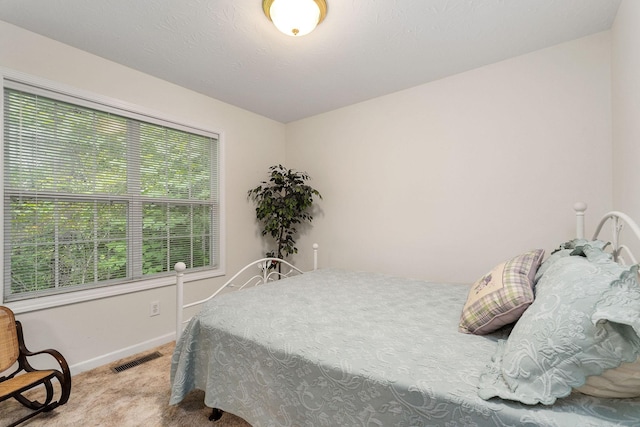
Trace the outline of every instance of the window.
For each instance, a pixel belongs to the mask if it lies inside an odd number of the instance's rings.
[[[220,267],[219,138],[217,134],[174,123],[117,106],[13,80],[5,80],[3,97],[4,205],[4,303],[101,287],[125,286],[138,281],[172,275],[173,265],[179,261],[185,262],[190,269],[212,271]]]

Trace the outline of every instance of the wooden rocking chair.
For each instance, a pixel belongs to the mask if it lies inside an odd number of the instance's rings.
[[[63,356],[56,350],[49,349],[37,352],[30,352],[25,346],[21,323],[15,320],[14,314],[8,307],[0,306],[0,375],[17,364],[17,369],[9,375],[0,377],[0,402],[10,398],[14,398],[23,405],[35,411],[7,426],[13,427],[42,412],[48,412],[68,401],[71,388],[71,374],[67,363]],[[36,370],[27,362],[27,357],[41,354],[48,354],[54,357],[60,366],[62,371],[53,369],[45,370]],[[23,393],[42,384],[47,392],[43,403],[26,398]],[[61,395],[58,401],[53,401],[54,389],[52,382],[53,377],[57,379],[61,387]]]

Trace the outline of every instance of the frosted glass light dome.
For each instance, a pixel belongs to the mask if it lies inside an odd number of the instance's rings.
[[[263,0],[263,8],[266,15],[271,19],[274,24],[281,32],[290,36],[302,36],[307,34],[314,30],[320,21],[321,22],[326,14],[326,3],[322,0]]]

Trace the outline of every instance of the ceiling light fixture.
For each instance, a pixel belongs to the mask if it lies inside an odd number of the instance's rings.
[[[307,34],[314,30],[317,25],[324,20],[327,12],[327,5],[325,0],[263,0],[263,9],[265,14],[274,24],[278,30],[290,36],[302,36]]]

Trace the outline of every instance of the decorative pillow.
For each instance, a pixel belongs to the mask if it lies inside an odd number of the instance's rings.
[[[570,256],[574,249],[568,249],[562,248],[555,251],[545,260],[541,264],[536,273],[534,277],[534,287],[546,271],[558,260],[562,258]]]
[[[622,363],[619,367],[606,370],[600,376],[589,376],[584,386],[576,389],[585,394],[601,397],[623,398],[636,397],[640,396],[640,357],[631,363]],[[611,289],[607,291],[603,297],[596,305],[592,320],[594,324],[606,318],[611,306],[615,308],[609,316],[609,321],[616,322],[615,325],[634,324],[640,315],[640,293],[632,291],[638,282],[629,278],[629,280],[622,280],[614,282]],[[640,327],[636,324],[636,334],[630,333],[628,339],[636,342],[640,341]],[[637,265],[630,270],[637,271]],[[621,333],[626,332],[621,329]]]
[[[573,240],[560,244],[558,249],[554,250],[544,262],[539,267],[534,278],[534,284],[536,284],[549,267],[559,259],[568,256],[586,256],[583,252],[584,245],[587,245],[604,250],[610,243],[599,240],[573,239]]]
[[[533,278],[544,254],[544,250],[538,249],[520,255],[500,264],[480,279],[472,286],[462,313],[459,325],[459,331],[464,333],[485,334],[492,332],[505,325],[515,322],[534,300],[533,288]]]
[[[559,398],[569,395],[574,387],[584,386],[587,377],[600,375],[606,370],[620,366],[624,362],[634,362],[640,355],[640,286],[637,279],[637,267],[625,268],[612,261],[610,256],[599,248],[586,245],[582,249],[586,257],[570,256],[556,260],[538,282],[536,289],[536,299],[514,327],[508,339],[500,341],[492,362],[481,375],[478,394],[483,400],[495,397],[519,401],[526,404],[552,404]]]
[[[576,249],[582,251],[583,246],[589,246],[589,247],[603,250],[611,243],[597,239],[595,240],[589,240],[582,238],[577,238],[563,243],[559,245],[559,250],[564,249]]]

